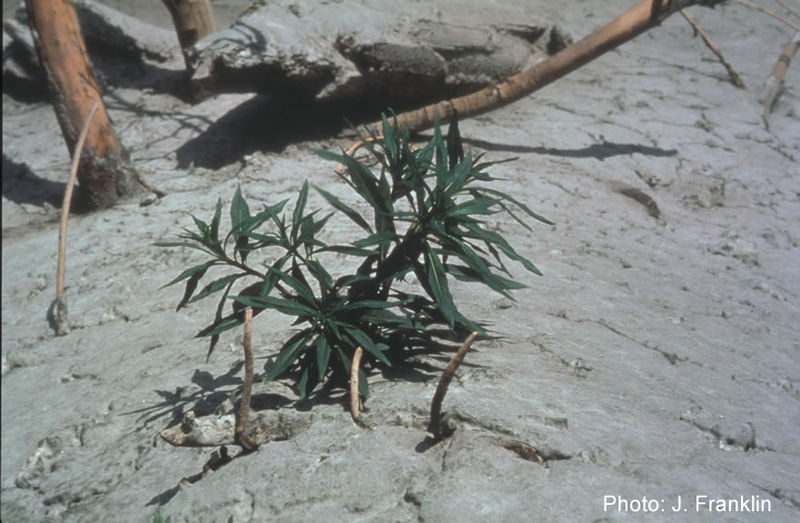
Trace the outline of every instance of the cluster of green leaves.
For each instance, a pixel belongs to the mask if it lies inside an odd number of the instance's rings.
[[[520,214],[551,223],[509,195],[484,186],[495,179],[484,171],[493,164],[464,151],[456,122],[444,137],[437,124],[431,141],[421,149],[412,148],[407,133],[398,133],[384,116],[382,136],[372,136],[363,142],[371,160],[363,162],[345,153],[315,150],[322,157],[342,164],[346,170],[338,174],[372,210],[365,215],[322,188],[315,188],[333,209],[327,214],[305,210],[310,187],[306,181],[300,190],[290,215],[285,200],[253,213],[238,188],[230,208],[231,231],[220,238],[221,200],[209,224],[193,217],[197,231],[185,229],[179,240],[158,245],[196,248],[210,257],[207,261],[186,270],[166,285],[185,281],[185,291],[178,308],[221,292],[213,322],[197,335],[211,337],[209,356],[221,333],[243,323],[243,308],[251,306],[256,314],[268,308],[294,317],[302,328],[285,341],[265,378],[270,380],[295,371],[301,398],[312,392],[318,383],[333,374],[348,375],[352,354],[359,345],[366,351],[368,361],[388,366],[408,342],[436,324],[458,332],[483,331],[481,326],[461,314],[453,300],[448,278],[481,283],[504,296],[524,286],[512,279],[503,259],[517,261],[530,272],[540,274],[537,268],[520,254],[498,233],[487,229],[484,217],[503,212],[529,229]],[[363,231],[361,237],[347,244],[325,242],[320,234],[336,211],[351,220]],[[319,260],[328,252],[340,253],[361,260],[354,272],[334,277]],[[198,291],[200,280],[215,266],[223,266],[234,271],[211,281]],[[272,253],[271,261],[256,269],[249,263],[256,251]],[[412,274],[420,292],[396,289],[398,281],[407,281]],[[230,290],[242,278],[255,280],[233,295]],[[367,382],[361,369],[361,394],[368,395]],[[226,302],[233,305],[226,315]]]

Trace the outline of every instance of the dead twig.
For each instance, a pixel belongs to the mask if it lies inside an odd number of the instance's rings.
[[[87,137],[91,122],[100,104],[96,100],[87,116],[75,147],[72,163],[63,201],[59,231],[59,240],[57,266],[57,288],[55,322],[56,334],[60,336],[69,333],[68,320],[68,310],[64,289],[65,259],[66,255],[67,225],[73,190],[77,176],[78,168],[82,151]]]
[[[780,91],[783,82],[783,78],[790,64],[793,57],[800,46],[800,32],[798,32],[786,46],[777,61],[770,76],[766,82],[763,91],[763,114],[765,118],[769,115]]]
[[[800,18],[800,13],[782,0],[776,0],[781,6],[795,16],[795,17]]]
[[[708,48],[716,55],[727,71],[732,83],[739,88],[743,88],[745,87],[740,77],[729,63],[724,57],[721,52],[702,28],[686,11],[684,8],[680,12],[683,16],[692,26],[695,31],[702,39]]]
[[[244,335],[243,344],[245,359],[245,374],[243,388],[235,430],[234,437],[235,442],[239,444],[247,451],[251,451],[258,448],[258,444],[251,438],[244,434],[250,402],[254,368],[251,341],[253,312],[251,307],[245,308],[244,325]]]
[[[359,378],[359,372],[360,364],[363,354],[363,350],[360,346],[355,349],[351,365],[350,386],[350,405],[351,415],[355,423],[359,423],[360,409]]]
[[[796,31],[800,32],[800,26],[792,22],[786,18],[778,14],[773,11],[751,3],[745,0],[732,0],[733,2],[738,3],[745,6],[762,12],[786,24],[791,27]]]
[[[437,439],[442,437],[441,416],[441,408],[444,397],[455,372],[462,362],[465,356],[478,334],[478,332],[473,332],[464,342],[443,372],[431,403],[431,419],[430,430]]]

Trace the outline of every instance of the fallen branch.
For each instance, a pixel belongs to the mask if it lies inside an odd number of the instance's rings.
[[[441,407],[448,388],[455,372],[462,362],[467,352],[478,334],[477,332],[473,332],[464,342],[443,372],[431,403],[431,419],[430,430],[437,439],[442,437],[441,414]]]
[[[793,57],[800,46],[800,32],[798,32],[786,46],[777,61],[770,76],[767,80],[764,87],[762,96],[763,102],[763,114],[765,118],[769,115],[780,91],[783,82],[783,78],[790,64]]]
[[[514,102],[538,90],[598,57],[658,25],[672,14],[692,5],[713,6],[725,0],[643,0],[612,22],[558,53],[518,74],[468,95],[443,101],[401,114],[397,117],[396,127],[413,131],[431,127],[438,115],[442,123],[449,122],[456,111],[461,119],[478,115]],[[379,132],[376,127],[375,134]]]
[[[99,105],[94,122],[87,136],[81,163],[78,197],[91,209],[112,206],[121,196],[129,196],[142,191],[145,187],[136,171],[129,155],[116,134],[100,93],[100,86],[95,77],[72,0],[26,0],[29,24],[41,66],[47,79],[51,101],[69,152],[74,154],[80,128],[94,102]]]
[[[350,388],[350,407],[352,419],[357,423],[359,422],[360,410],[359,377],[359,370],[360,364],[363,354],[363,350],[360,346],[355,349],[351,365]]]
[[[188,71],[192,69],[192,62],[190,50],[193,45],[202,38],[217,31],[216,25],[210,0],[162,0],[170,13],[175,27]]]
[[[68,309],[64,289],[65,260],[66,254],[67,226],[73,191],[77,175],[80,158],[88,133],[91,122],[100,104],[96,100],[86,118],[79,136],[73,156],[71,169],[65,191],[60,222],[57,267],[57,288],[55,322],[56,334],[60,336],[69,333],[68,320]]]
[[[253,311],[251,307],[246,307],[244,313],[244,335],[243,344],[245,359],[245,374],[242,395],[240,402],[234,437],[235,441],[248,451],[256,450],[258,446],[256,442],[248,436],[244,434],[250,402],[253,379],[253,356],[251,343]]]
[[[800,31],[800,26],[792,22],[786,18],[778,14],[773,11],[749,2],[745,0],[732,0],[733,2],[738,3],[742,5],[762,12],[786,24],[791,27],[796,31]]]
[[[729,63],[724,57],[721,52],[702,28],[685,10],[681,10],[680,12],[683,16],[692,26],[695,32],[701,37],[708,48],[716,55],[727,71],[732,83],[739,88],[743,88],[745,87],[740,77]]]

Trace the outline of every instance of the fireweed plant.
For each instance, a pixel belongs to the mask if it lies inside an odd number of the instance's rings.
[[[238,188],[230,206],[231,231],[220,237],[221,200],[209,224],[192,216],[197,232],[185,228],[178,241],[157,244],[166,247],[187,247],[201,250],[210,259],[187,269],[165,286],[185,281],[185,292],[176,309],[221,292],[213,322],[196,335],[210,338],[209,356],[222,333],[243,323],[245,307],[252,307],[255,315],[268,308],[293,317],[300,329],[285,341],[265,377],[267,381],[286,376],[294,377],[300,397],[305,399],[320,383],[330,378],[347,379],[354,351],[361,345],[370,364],[387,366],[406,355],[409,348],[423,344],[430,329],[443,328],[459,334],[485,330],[457,309],[448,284],[449,278],[482,284],[510,299],[510,291],[525,287],[512,279],[503,259],[517,261],[527,270],[540,275],[539,269],[519,254],[500,234],[486,228],[484,217],[503,212],[530,230],[518,212],[545,223],[550,222],[509,195],[485,186],[495,179],[484,171],[495,162],[485,162],[464,152],[456,121],[452,123],[445,138],[436,124],[432,140],[419,150],[411,147],[407,132],[397,132],[383,116],[383,134],[362,140],[370,160],[361,161],[348,154],[315,149],[317,155],[342,164],[337,173],[372,210],[365,215],[322,188],[315,188],[333,210],[322,216],[318,210],[306,212],[309,184],[303,184],[290,214],[285,200],[253,213]],[[329,243],[321,237],[328,220],[338,211],[362,229],[361,237],[348,244]],[[322,264],[326,253],[338,253],[354,259],[350,273],[335,276]],[[214,266],[232,271],[197,290],[200,282]],[[368,396],[367,380],[362,368],[359,379],[360,394]],[[241,280],[250,283],[233,295],[232,287]],[[224,305],[233,302],[228,314]]]

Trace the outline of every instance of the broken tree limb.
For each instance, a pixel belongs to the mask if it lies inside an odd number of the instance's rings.
[[[68,180],[65,191],[62,207],[59,235],[57,270],[55,327],[57,336],[64,335],[69,332],[68,321],[68,309],[64,289],[65,262],[66,254],[67,226],[68,218],[71,205],[73,189],[77,176],[80,157],[91,122],[99,105],[95,102],[87,117],[77,141]]]
[[[73,4],[68,0],[26,0],[29,24],[37,52],[48,82],[52,103],[68,149],[73,155],[81,127],[94,102],[99,106],[93,125],[88,133],[79,171],[79,196],[88,206],[94,208],[111,206],[120,196],[133,194],[144,187],[139,180],[128,153],[117,138],[102,100],[97,82],[92,69]]]
[[[786,46],[777,61],[770,76],[767,80],[764,87],[762,96],[763,102],[763,113],[765,118],[770,113],[780,91],[783,82],[783,78],[790,65],[792,59],[800,46],[800,32],[798,32]]]
[[[472,117],[498,108],[518,100],[553,82],[596,58],[658,25],[672,14],[692,5],[713,6],[726,0],[642,0],[635,6],[607,25],[545,60],[499,83],[491,85],[468,95],[443,101],[400,114],[397,118],[396,127],[412,131],[425,129],[432,126],[437,116],[446,124],[456,111],[460,118]]]
[[[685,10],[681,10],[680,13],[689,23],[693,28],[695,32],[699,35],[706,45],[717,57],[726,69],[731,80],[734,85],[739,88],[745,88],[743,82],[731,65],[724,57],[721,52],[702,28]]]
[[[443,372],[431,403],[431,418],[430,431],[437,439],[443,436],[441,417],[441,409],[442,403],[455,372],[462,362],[465,356],[478,334],[478,332],[472,332],[459,349]]]
[[[176,30],[187,70],[192,71],[192,61],[187,51],[198,41],[202,38],[217,31],[210,0],[162,0],[170,13]]]

